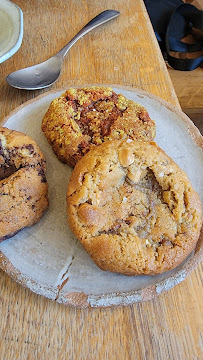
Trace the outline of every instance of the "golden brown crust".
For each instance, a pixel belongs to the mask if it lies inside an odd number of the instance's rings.
[[[44,156],[35,142],[31,138],[20,132],[8,129],[4,127],[0,127],[0,242],[12,236],[25,227],[30,226],[37,223],[48,206],[48,187],[45,176],[46,168],[46,162]]]
[[[68,221],[71,229],[98,266],[103,270],[122,273],[127,275],[150,274],[158,274],[171,269],[181,263],[194,248],[199,237],[202,221],[202,213],[200,199],[190,183],[185,172],[153,142],[128,141],[108,141],[86,154],[84,158],[80,160],[73,171],[67,191]]]
[[[122,139],[126,138],[146,140],[154,140],[156,129],[154,121],[150,119],[149,115],[144,107],[130,100],[128,100],[121,94],[117,95],[110,87],[100,87],[85,87],[81,89],[69,89],[58,98],[53,101],[43,119],[42,124],[42,129],[53,149],[61,161],[65,162],[74,167],[79,159],[92,148],[107,140]]]

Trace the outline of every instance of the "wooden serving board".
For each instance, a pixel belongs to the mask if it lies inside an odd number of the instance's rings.
[[[68,183],[72,170],[69,166],[60,162],[53,152],[41,130],[41,121],[52,100],[60,95],[64,90],[48,92],[24,104],[12,112],[9,116],[4,119],[3,125],[11,129],[21,131],[32,137],[39,145],[47,160],[47,177],[49,188],[50,207],[40,221],[32,227],[23,230],[12,238],[0,244],[0,267],[14,279],[36,293],[64,304],[83,307],[102,307],[131,304],[149,299],[171,288],[183,280],[199,263],[203,256],[203,235],[199,240],[196,250],[187,260],[174,270],[155,276],[144,276],[130,277],[123,275],[104,272],[97,267],[71,232],[67,224],[66,211],[66,192]],[[144,91],[126,87],[115,86],[113,88],[115,92],[120,93],[144,106],[147,110],[151,118],[155,120],[157,129],[156,143],[186,171],[193,186],[203,200],[203,186],[202,182],[203,168],[203,139],[198,130],[186,115],[168,103]]]

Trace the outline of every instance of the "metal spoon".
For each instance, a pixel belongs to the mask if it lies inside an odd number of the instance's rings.
[[[74,43],[87,33],[98,26],[116,17],[120,14],[118,11],[112,10],[106,10],[101,13],[94,18],[81,29],[73,38],[73,39],[51,58],[39,64],[26,68],[16,71],[8,75],[6,79],[9,85],[16,88],[21,89],[32,90],[41,89],[52,85],[58,78],[60,74],[63,61],[65,56]]]

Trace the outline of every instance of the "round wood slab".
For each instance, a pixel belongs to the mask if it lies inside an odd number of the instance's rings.
[[[73,235],[68,227],[66,215],[66,190],[72,170],[68,165],[61,163],[53,152],[41,129],[41,121],[52,100],[60,95],[65,90],[48,92],[22,105],[3,120],[3,125],[9,128],[23,132],[33,138],[39,145],[47,160],[47,177],[49,188],[50,207],[40,221],[32,227],[24,229],[12,238],[0,243],[0,267],[15,280],[36,293],[63,304],[81,307],[104,307],[130,304],[150,299],[155,296],[171,288],[185,279],[188,274],[199,264],[203,257],[203,230],[195,251],[184,262],[175,269],[160,275],[152,276],[129,276],[102,271],[96,266],[80,244]],[[186,115],[168,103],[144,91],[127,87],[112,86],[115,92],[120,93],[145,107],[149,113],[150,117],[155,120],[157,129],[156,142],[167,154],[173,158],[180,167],[186,171],[191,182],[203,202],[203,139],[198,130]]]

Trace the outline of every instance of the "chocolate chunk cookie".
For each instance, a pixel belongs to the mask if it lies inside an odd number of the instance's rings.
[[[48,206],[48,187],[45,176],[46,168],[46,162],[44,156],[35,142],[29,137],[22,133],[8,129],[4,127],[0,127],[0,242],[14,235],[20,230],[25,227],[30,226],[37,223]]]
[[[132,101],[127,99],[121,94],[117,95],[111,88],[105,87],[85,87],[81,89],[69,89],[58,98],[52,102],[42,121],[42,129],[46,136],[54,151],[60,160],[74,167],[79,159],[92,148],[102,143],[107,140],[131,138],[131,139],[150,140],[154,140],[156,129],[154,121],[150,119],[149,115],[144,107]]]
[[[194,248],[199,237],[202,221],[201,203],[186,174],[169,156],[153,142],[137,141],[123,140],[108,141],[93,149],[78,162],[73,171],[67,191],[68,221],[71,229],[95,262],[101,269],[131,275],[147,274],[149,275],[158,274],[174,268],[183,261]]]

